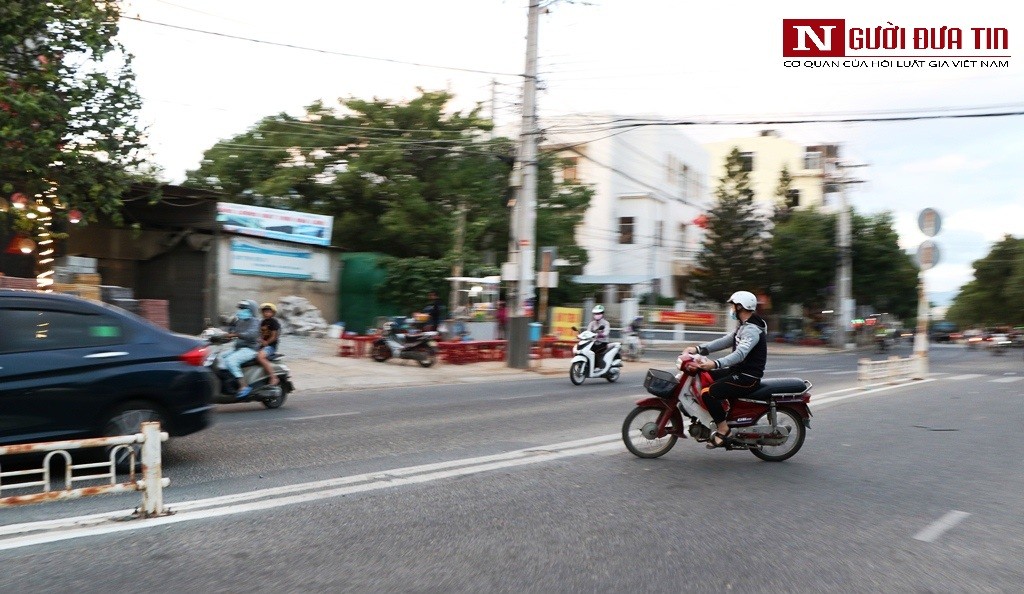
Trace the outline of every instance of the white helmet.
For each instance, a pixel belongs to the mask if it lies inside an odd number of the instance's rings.
[[[594,306],[592,310],[592,314],[603,314],[605,310],[604,306],[599,304],[599,305]]]
[[[756,311],[757,300],[754,294],[747,291],[737,291],[730,296],[727,302],[738,305],[744,309],[750,311]]]

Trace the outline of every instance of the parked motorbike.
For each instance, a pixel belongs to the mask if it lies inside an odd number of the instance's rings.
[[[703,401],[702,390],[712,382],[711,374],[697,366],[705,359],[698,355],[683,354],[677,360],[677,366],[681,371],[675,374],[657,369],[649,369],[644,385],[652,397],[641,398],[636,403],[636,408],[627,415],[622,428],[622,436],[628,451],[641,458],[656,458],[670,451],[679,438],[693,437],[696,442],[708,442],[716,426]],[[761,387],[749,395],[723,402],[731,432],[723,448],[729,450],[747,450],[760,459],[768,461],[783,461],[795,455],[803,446],[811,415],[809,406],[811,382],[796,378],[761,379]],[[684,418],[689,422],[684,428]]]
[[[596,354],[594,350],[597,334],[586,330],[578,334],[578,343],[572,350],[574,356],[571,362],[569,377],[573,385],[580,385],[588,378],[604,378],[609,382],[615,382],[619,378],[622,364],[622,360],[620,355],[621,343],[617,342],[607,343],[607,348],[603,354],[600,366],[596,365]],[[579,332],[577,328],[572,327],[573,330]]]
[[[242,372],[247,383],[252,389],[247,397],[238,399],[239,382],[227,369],[222,366],[218,356],[222,352],[226,352],[233,339],[227,337],[227,332],[218,328],[207,328],[200,336],[209,342],[212,348],[203,364],[213,371],[217,379],[214,401],[219,404],[226,404],[248,402],[259,402],[269,409],[276,409],[283,405],[289,393],[295,390],[291,381],[289,368],[279,362],[283,355],[278,353],[271,357],[271,366],[280,383],[273,386],[269,384],[269,377],[263,367],[254,359],[242,365]]]
[[[393,357],[401,359],[408,359],[417,361],[422,367],[427,368],[436,363],[438,350],[437,343],[438,332],[434,331],[411,333],[400,333],[392,321],[384,324],[381,336],[371,344],[371,356],[375,361],[383,362]]]

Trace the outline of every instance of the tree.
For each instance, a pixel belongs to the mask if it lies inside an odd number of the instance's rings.
[[[871,304],[881,312],[888,312],[902,319],[916,318],[918,268],[912,257],[900,248],[898,235],[893,226],[892,213],[883,212],[865,216],[854,213],[852,217],[852,297],[860,304]]]
[[[120,222],[120,199],[132,176],[131,170],[141,165],[143,144],[135,115],[141,103],[135,89],[130,56],[116,39],[120,3],[113,0],[5,0],[0,27],[0,189],[4,198],[26,198],[47,209],[39,212],[61,212],[75,208],[91,219],[102,213]],[[37,223],[27,220],[19,209],[9,209],[15,229],[30,231]]]
[[[697,269],[690,287],[695,296],[722,303],[735,291],[746,290],[756,293],[763,293],[769,285],[770,272],[768,259],[769,247],[767,221],[754,204],[754,195],[749,186],[749,174],[744,168],[739,149],[734,147],[726,159],[726,173],[719,180],[715,194],[717,201],[707,215],[707,226],[703,248],[697,257]]]
[[[1021,305],[1024,294],[1024,240],[1008,235],[995,244],[987,255],[973,263],[974,279],[963,286],[948,310],[946,318],[962,326],[1024,325],[1024,309]]]
[[[837,253],[836,246],[836,216],[823,214],[814,209],[790,211],[787,219],[777,222],[773,230],[772,243],[772,257],[774,272],[771,294],[773,302],[802,305],[813,307],[826,305],[829,297],[829,288],[834,282]]]
[[[315,102],[301,118],[282,114],[262,119],[255,127],[207,150],[200,168],[189,172],[186,185],[222,191],[236,202],[326,214],[335,217],[334,242],[355,251],[373,251],[399,257],[461,258],[467,269],[504,259],[509,235],[509,180],[515,145],[507,138],[487,139],[492,123],[479,115],[480,109],[449,114],[447,107],[453,97],[445,92],[421,91],[421,95],[405,103],[348,98],[337,111]],[[585,253],[574,253],[573,230],[585,211],[591,192],[583,186],[553,183],[551,176],[552,158],[543,158],[538,196],[538,243],[565,247],[566,256],[585,264]],[[465,216],[461,251],[455,241],[463,212]]]

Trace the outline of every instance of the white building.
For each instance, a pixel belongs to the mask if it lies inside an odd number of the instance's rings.
[[[662,296],[681,298],[704,232],[692,222],[708,207],[709,156],[700,145],[674,128],[659,126],[613,129],[600,123],[621,119],[615,116],[588,115],[545,120],[545,149],[555,151],[570,164],[561,171],[563,179],[575,179],[591,187],[595,193],[583,222],[576,230],[576,242],[587,249],[589,261],[583,273],[575,281],[603,287],[602,302],[612,304],[653,291]]]
[[[711,143],[704,145],[711,158],[711,179],[712,193],[720,178],[724,176],[726,158],[734,147],[739,149],[755,195],[755,200],[765,205],[774,204],[779,200],[776,194],[782,169],[786,168],[792,178],[790,195],[786,199],[788,205],[795,208],[826,207],[825,193],[834,189],[829,182],[834,181],[836,162],[839,156],[839,148],[837,144],[807,145],[782,138],[776,130],[765,130],[756,136]]]

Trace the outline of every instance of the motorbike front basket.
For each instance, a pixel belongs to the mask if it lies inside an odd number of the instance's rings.
[[[673,394],[679,383],[674,374],[653,368],[648,370],[644,383],[645,389],[651,394],[661,398],[670,398]]]

